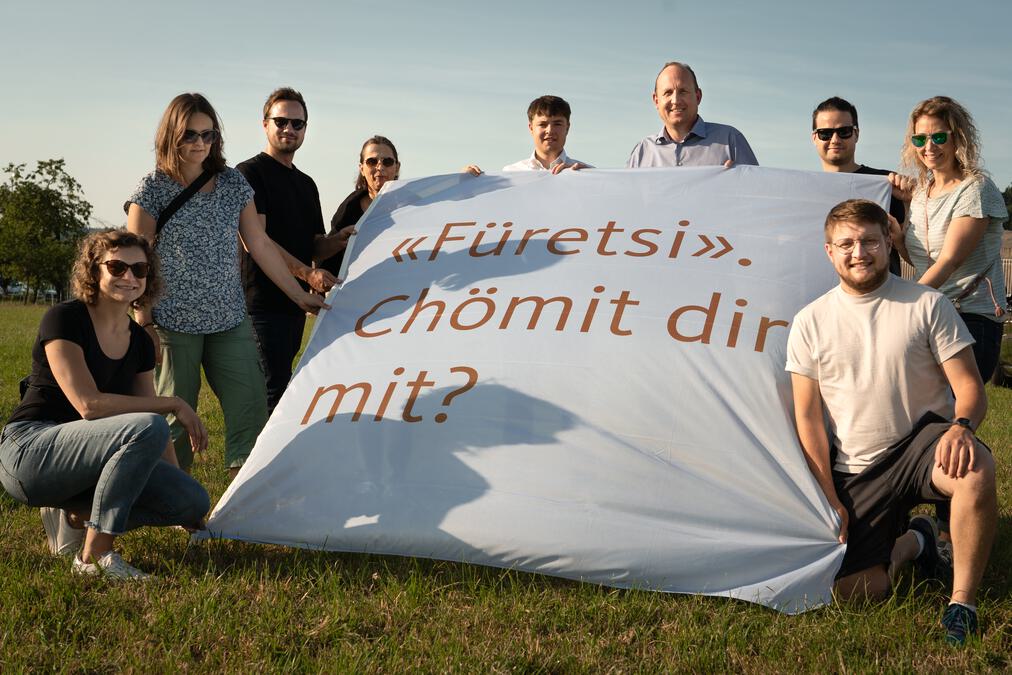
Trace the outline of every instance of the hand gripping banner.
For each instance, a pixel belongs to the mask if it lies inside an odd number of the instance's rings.
[[[789,379],[784,371],[786,336],[795,312],[837,283],[823,249],[823,222],[828,209],[844,199],[862,196],[886,205],[890,188],[882,177],[741,167],[711,168],[440,176],[389,184],[359,224],[341,287],[333,291],[290,385],[248,460],[207,523],[210,536],[309,548],[437,558],[524,570],[621,587],[728,596],[795,613],[825,603],[845,548],[836,541],[838,524],[807,468],[793,428]]]

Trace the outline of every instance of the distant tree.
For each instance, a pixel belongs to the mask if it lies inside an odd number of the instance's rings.
[[[66,171],[64,159],[39,160],[35,171],[28,171],[25,164],[8,164],[3,170],[9,177],[0,187],[0,273],[5,279],[18,279],[33,288],[37,297],[39,289],[51,284],[63,297],[67,294],[70,270],[79,240],[85,235],[92,207],[84,198],[80,184]]]

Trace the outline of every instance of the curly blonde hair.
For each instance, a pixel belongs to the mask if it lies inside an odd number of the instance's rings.
[[[99,263],[106,252],[133,247],[141,249],[147,258],[149,269],[143,294],[130,304],[136,309],[153,302],[160,294],[162,286],[157,253],[144,237],[130,232],[123,228],[116,229],[108,228],[93,233],[87,236],[80,242],[78,254],[75,260],[71,275],[71,284],[73,295],[88,305],[94,305],[98,299],[100,274]]]
[[[928,183],[928,171],[918,155],[910,139],[915,132],[915,126],[919,118],[926,116],[939,118],[948,126],[951,133],[951,140],[955,145],[955,162],[964,177],[983,177],[984,173],[980,165],[980,147],[978,130],[969,111],[955,100],[946,96],[936,96],[920,103],[914,108],[909,117],[905,139],[901,155],[901,165],[906,172],[916,174],[920,187]]]

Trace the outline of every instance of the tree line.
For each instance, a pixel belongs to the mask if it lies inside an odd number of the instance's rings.
[[[28,171],[26,164],[8,164],[3,170],[8,177],[0,187],[0,285],[6,295],[14,281],[20,282],[34,290],[34,301],[41,289],[52,286],[60,297],[68,297],[70,272],[79,241],[87,233],[92,207],[84,198],[80,183],[68,173],[63,158],[38,161],[35,170]],[[26,289],[24,301],[28,303],[29,295]]]

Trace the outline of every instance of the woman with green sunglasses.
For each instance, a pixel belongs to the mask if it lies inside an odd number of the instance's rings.
[[[916,176],[912,179],[894,174],[890,176],[897,193],[908,205],[903,235],[894,237],[899,252],[915,269],[915,278],[921,283],[938,289],[952,300],[975,340],[973,351],[982,379],[988,381],[997,363],[1006,308],[1005,284],[1000,257],[1003,223],[1008,216],[1000,190],[981,168],[978,133],[970,113],[950,97],[938,96],[919,103],[911,112],[901,159],[903,167]]]

